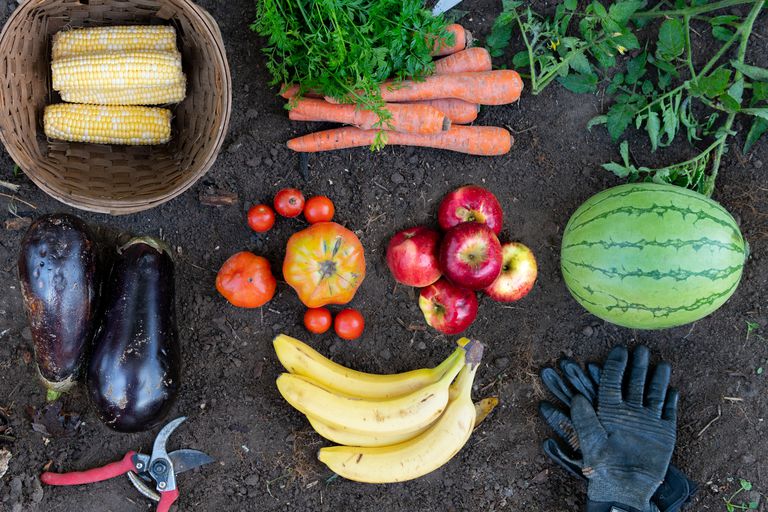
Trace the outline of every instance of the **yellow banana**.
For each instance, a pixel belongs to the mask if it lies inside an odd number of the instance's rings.
[[[474,427],[477,428],[496,407],[499,403],[498,397],[490,397],[481,400],[475,403],[476,418]]]
[[[328,359],[301,341],[291,337],[281,334],[272,341],[277,355],[283,366],[291,373],[309,378],[328,390],[339,392],[349,396],[372,399],[388,399],[408,394],[438,381],[455,361],[464,354],[464,350],[457,348],[449,357],[436,367],[419,369],[403,373],[382,375],[359,372],[340,365]]]
[[[342,429],[328,425],[317,419],[308,416],[307,418],[315,432],[326,439],[338,444],[353,446],[369,447],[374,446],[385,446],[400,443],[412,438],[418,435],[425,430],[428,426],[409,432],[392,434],[386,433],[380,433],[358,432],[348,429]]]
[[[444,411],[449,399],[449,390],[451,382],[463,366],[464,357],[456,359],[439,381],[404,396],[386,400],[365,399],[349,397],[326,389],[312,380],[302,376],[284,373],[277,378],[277,387],[283,397],[294,407],[304,414],[317,419],[330,426],[366,433],[404,434],[427,426],[435,421]]]
[[[444,465],[465,445],[471,434],[475,423],[475,407],[471,399],[471,388],[482,352],[482,345],[477,343],[470,346],[467,361],[455,383],[451,387],[451,399],[445,411],[439,420],[418,436],[402,443],[383,447],[364,447],[336,446],[319,449],[318,458],[337,474],[351,480],[370,483],[388,483],[405,481],[420,477]]]

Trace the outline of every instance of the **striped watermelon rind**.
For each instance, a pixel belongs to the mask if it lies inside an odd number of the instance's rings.
[[[637,183],[618,186],[596,194],[576,210],[565,228],[561,252],[561,268],[566,285],[576,300],[591,313],[607,321],[626,327],[642,329],[660,329],[691,323],[712,313],[728,300],[738,287],[749,248],[734,218],[718,203],[696,192],[671,185],[647,183]]]

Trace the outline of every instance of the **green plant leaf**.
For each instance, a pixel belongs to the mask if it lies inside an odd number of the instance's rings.
[[[663,110],[663,128],[667,141],[661,145],[668,146],[672,143],[679,127],[678,120],[679,105],[682,97],[678,95],[675,100],[675,105]]]
[[[612,162],[601,164],[603,168],[611,172],[620,178],[625,178],[629,176],[632,170],[625,166],[618,163]]]
[[[720,16],[716,16],[710,19],[709,22],[711,26],[717,26],[722,25],[733,24],[741,19],[740,17],[735,15],[722,15]]]
[[[628,141],[624,140],[620,145],[620,154],[624,163],[626,167],[631,167],[630,160],[629,149],[629,145]]]
[[[768,130],[768,121],[761,118],[755,118],[747,135],[745,143],[742,151],[745,155],[750,151],[752,147]]]
[[[739,71],[744,75],[754,80],[762,82],[768,82],[768,69],[749,65],[734,60],[730,63],[735,69]]]
[[[570,91],[577,93],[591,93],[597,91],[597,83],[598,79],[596,75],[579,74],[571,74],[565,77],[558,78],[558,82]]]
[[[607,129],[613,141],[616,142],[621,136],[630,124],[634,116],[635,110],[632,105],[622,102],[618,102],[612,105],[607,114]]]
[[[763,100],[768,100],[768,82],[756,82],[752,84],[752,104],[756,103]]]
[[[625,80],[627,84],[634,85],[646,72],[647,52],[643,51],[635,57],[629,60],[627,64]]]
[[[519,69],[528,67],[530,64],[529,53],[524,50],[517,53],[513,56],[512,62],[514,67]]]
[[[632,15],[646,3],[644,1],[636,0],[625,0],[617,2],[610,6],[608,13],[609,17],[618,24],[623,26],[626,25]]]
[[[610,68],[616,65],[616,61],[614,52],[610,49],[606,43],[601,44],[592,48],[591,52],[592,54],[598,62],[601,68],[606,69]]]
[[[669,61],[681,55],[685,49],[685,30],[681,21],[676,18],[670,18],[663,22],[659,30],[656,54],[658,58],[665,61]]]
[[[593,117],[587,124],[587,129],[591,131],[591,128],[598,125],[603,125],[607,123],[607,116],[605,115],[600,115]]]
[[[608,13],[603,5],[597,0],[593,0],[591,5],[595,13],[598,17],[603,18],[603,19],[608,17]]]
[[[572,11],[577,9],[578,5],[578,0],[564,0],[564,4],[566,8],[567,9]]]
[[[752,490],[752,483],[744,479],[740,479],[740,484],[742,489],[746,491],[748,491]]]
[[[695,86],[695,89],[698,94],[711,98],[716,98],[725,92],[732,74],[730,70],[720,67],[709,75],[708,75],[699,79]]]
[[[654,111],[649,111],[648,117],[646,125],[646,129],[648,134],[651,145],[651,151],[655,152],[658,147],[660,135],[660,119],[658,114]]]
[[[743,111],[743,112],[756,117],[768,120],[768,107],[762,107],[760,108],[752,108]]]
[[[728,88],[727,95],[736,101],[740,106],[743,99],[744,83],[744,79],[740,77],[740,79],[736,81]]]
[[[569,60],[569,64],[572,69],[578,73],[586,75],[592,75],[592,69],[589,61],[586,56],[583,52],[574,52]]]
[[[735,33],[731,30],[722,26],[716,26],[712,28],[712,35],[714,39],[725,42],[730,40]]]
[[[623,73],[617,73],[612,79],[610,84],[606,89],[606,93],[609,95],[614,95],[618,90],[624,82],[624,78],[625,78]]]

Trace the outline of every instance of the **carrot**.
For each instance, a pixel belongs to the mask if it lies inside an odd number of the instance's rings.
[[[435,74],[447,74],[465,72],[475,72],[490,71],[492,68],[492,62],[490,54],[485,48],[477,47],[473,47],[460,51],[436,61],[435,62]]]
[[[511,134],[506,129],[497,127],[480,127],[452,126],[449,130],[434,135],[425,135],[395,132],[387,132],[386,144],[426,147],[449,150],[473,155],[486,156],[493,156],[502,155],[510,151],[513,141]],[[299,152],[315,152],[373,145],[376,137],[378,130],[362,130],[351,127],[344,127],[314,133],[289,140],[287,144],[290,149]]]
[[[282,84],[280,90],[279,95],[286,99],[291,99],[297,95],[299,90],[299,85],[294,85]],[[305,92],[304,97],[318,98],[323,96],[315,92],[311,91]]]
[[[445,98],[459,99],[472,103],[487,105],[505,105],[518,100],[523,88],[523,83],[518,73],[512,70],[493,70],[495,71],[459,73],[444,75],[433,75],[420,82],[408,80],[397,82],[389,81],[380,86],[382,99],[387,102],[409,102]],[[339,103],[335,99],[326,96],[326,101],[333,103]]]
[[[288,113],[289,119],[295,121],[301,121],[310,122],[314,120],[309,117],[302,114],[301,114],[294,110],[290,110]]]
[[[442,112],[450,119],[453,124],[469,124],[476,120],[479,110],[479,106],[462,100],[454,99],[434,99],[414,102],[412,104],[422,104],[431,106]]]
[[[432,51],[433,56],[443,56],[452,54],[465,49],[472,44],[473,38],[472,34],[459,24],[451,24],[446,27],[446,30],[450,33],[454,35],[454,42],[451,46],[443,39],[436,41],[433,52]]]
[[[377,129],[385,129],[400,132],[424,134],[432,134],[447,130],[450,126],[450,121],[445,114],[429,105],[401,104],[389,104],[385,107],[392,117],[383,123],[379,124],[379,115],[374,112],[360,108],[354,105],[344,104],[332,104],[322,100],[307,98],[303,98],[294,102],[291,111],[301,115],[305,120],[333,122],[353,125],[364,130]]]

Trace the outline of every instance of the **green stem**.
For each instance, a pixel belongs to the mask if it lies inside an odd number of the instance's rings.
[[[57,400],[61,395],[61,392],[49,389],[47,389],[46,395],[46,399],[48,402],[52,402]]]
[[[708,196],[714,191],[715,184],[722,158],[726,148],[726,142],[736,116],[736,112],[731,112],[728,116],[722,130],[721,142],[717,149],[713,160],[712,169],[705,188]],[[752,32],[754,23],[758,15],[762,9],[766,0],[758,0],[753,7],[744,23],[742,24],[737,33],[741,33],[741,40],[738,51],[737,60],[740,64],[744,63],[749,38]],[[737,82],[743,78],[742,72],[736,70],[734,77],[734,82]]]
[[[689,70],[692,77],[697,75],[696,74],[692,61],[692,52],[690,21],[690,16],[686,15],[683,19],[684,19],[684,26],[686,41],[686,58]]]
[[[534,59],[533,50],[526,33],[523,22],[521,20],[516,8],[513,11],[514,16],[520,30],[523,41],[528,53],[530,72],[531,70],[531,81],[533,93],[535,96],[537,88],[536,70],[535,68],[536,64]]]
[[[702,14],[744,4],[753,4],[761,0],[723,0],[721,1],[690,8],[670,10],[654,10],[638,12],[631,16],[632,19],[637,19],[661,17],[682,16],[686,15],[693,16]]]

